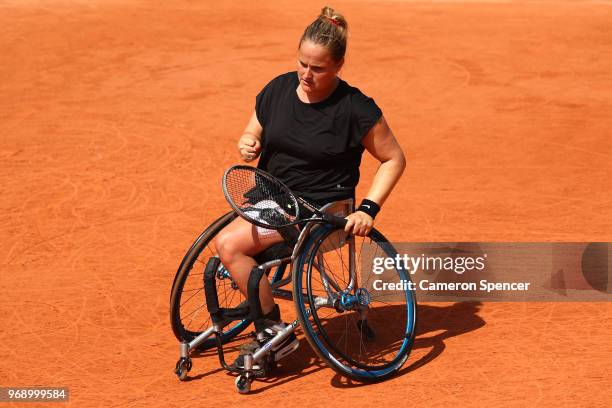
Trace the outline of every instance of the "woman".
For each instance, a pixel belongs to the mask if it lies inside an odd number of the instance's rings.
[[[259,158],[258,167],[279,178],[293,191],[308,201],[318,205],[353,197],[359,178],[359,167],[364,148],[381,163],[366,197],[354,213],[347,216],[346,232],[366,236],[372,227],[374,218],[403,172],[405,165],[404,155],[375,101],[337,77],[344,63],[347,39],[347,23],[343,16],[326,6],[317,19],[308,26],[299,42],[297,71],[281,75],[274,79],[257,95],[255,110],[238,142],[238,150],[243,160],[250,162]],[[253,256],[284,238],[276,231],[257,227],[238,217],[218,235],[215,242],[219,257],[246,296],[249,273],[256,264]],[[265,335],[270,338],[285,326],[281,321],[278,307],[274,302],[268,279],[261,279],[260,296],[263,313],[270,323]],[[297,349],[298,342],[295,336],[291,336],[274,350],[279,356]],[[255,342],[242,349],[251,352],[259,345]],[[240,357],[235,364],[240,367],[243,361]]]

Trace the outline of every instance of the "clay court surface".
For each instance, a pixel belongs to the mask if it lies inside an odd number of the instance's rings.
[[[70,386],[72,407],[154,407],[322,405],[383,406],[610,406],[612,354],[612,303],[421,303],[418,334],[413,354],[399,376],[381,384],[363,386],[348,382],[318,360],[303,337],[300,352],[287,357],[276,377],[254,383],[252,396],[239,396],[211,352],[196,356],[190,382],[180,383],[172,372],[179,352],[168,320],[168,298],[174,274],[184,253],[203,228],[228,208],[219,187],[223,170],[239,161],[234,145],[253,109],[255,95],[274,75],[295,69],[296,41],[324,3],[288,2],[122,1],[0,1],[0,330],[0,386]],[[612,85],[612,3],[603,1],[489,2],[337,2],[331,4],[345,14],[352,29],[343,78],[377,100],[407,154],[408,168],[376,224],[394,241],[612,241]],[[375,164],[369,157],[362,166],[362,194],[375,172]],[[280,303],[287,320],[295,315],[292,303]]]

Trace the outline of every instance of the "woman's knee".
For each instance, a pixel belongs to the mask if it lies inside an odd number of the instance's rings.
[[[214,242],[216,250],[222,262],[228,264],[234,260],[237,255],[242,255],[243,249],[241,248],[240,241],[235,234],[230,231],[222,230],[216,237]]]

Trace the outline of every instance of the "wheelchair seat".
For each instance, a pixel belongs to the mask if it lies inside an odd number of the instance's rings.
[[[299,239],[303,229],[299,230],[293,226],[288,226],[278,231],[284,237],[284,242],[278,243],[271,246],[253,257],[259,265],[272,260],[290,257],[292,255],[293,249]],[[354,201],[350,199],[338,201],[329,203],[320,208],[323,212],[343,217],[354,211]],[[341,242],[339,246],[343,245],[345,238],[345,234],[339,230],[335,241]]]
[[[255,261],[260,265],[264,263],[272,260],[290,257],[294,248],[285,242],[280,242],[273,245],[261,252],[254,256]]]

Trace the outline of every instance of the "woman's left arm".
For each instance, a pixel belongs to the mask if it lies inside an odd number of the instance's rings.
[[[372,128],[364,138],[362,143],[368,152],[381,162],[370,188],[365,198],[375,203],[380,207],[382,206],[403,173],[406,163],[402,149],[396,140],[384,117],[383,115],[379,120]],[[344,231],[355,233],[355,235],[366,236],[370,231],[373,224],[373,217],[362,211],[356,211],[347,217],[348,221]]]

